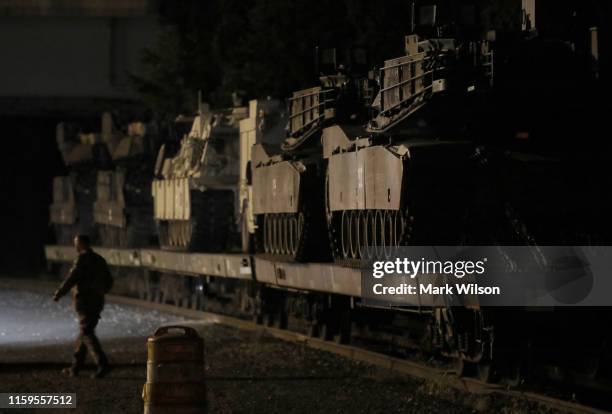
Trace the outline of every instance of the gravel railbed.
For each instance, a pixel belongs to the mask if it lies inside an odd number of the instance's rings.
[[[88,377],[93,367],[80,378],[69,378],[61,375],[60,370],[69,364],[77,326],[68,298],[54,304],[47,295],[6,289],[0,292],[0,392],[75,392],[78,401],[76,410],[38,410],[47,413],[143,413],[141,390],[146,377],[146,338],[157,326],[174,323],[185,323],[195,327],[205,339],[207,394],[210,413],[351,413],[413,413],[528,412],[530,408],[508,402],[493,401],[489,398],[463,394],[445,387],[444,383],[433,383],[395,374],[297,343],[281,341],[257,331],[245,331],[224,326],[188,320],[164,313],[116,304],[107,304],[98,329],[99,336],[114,368],[107,378],[95,380]],[[17,413],[35,412],[33,410],[5,410],[0,412]]]

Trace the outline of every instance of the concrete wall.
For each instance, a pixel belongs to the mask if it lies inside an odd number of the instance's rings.
[[[129,87],[128,73],[139,73],[141,69],[140,59],[144,48],[151,45],[156,35],[156,18],[151,16],[120,18],[111,17],[17,16],[13,17],[0,17],[0,99],[9,97],[64,98],[128,98],[134,96]]]

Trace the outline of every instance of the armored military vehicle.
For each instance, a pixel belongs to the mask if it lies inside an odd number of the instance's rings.
[[[487,74],[490,70],[491,55],[486,41],[465,36],[421,38],[417,34],[406,37],[405,56],[386,61],[377,76],[362,69],[364,60],[356,53],[339,63],[333,51],[329,74],[320,77],[320,86],[296,92],[290,100],[289,132],[280,152],[272,156],[259,147],[254,152],[254,211],[258,218],[261,252],[296,260],[322,260],[328,255],[321,246],[331,245],[332,258],[343,261],[362,258],[362,246],[375,245],[384,248],[411,242],[425,243],[429,241],[457,243],[460,237],[461,218],[465,213],[465,200],[469,199],[469,165],[474,146],[462,130],[461,121],[469,103],[468,95],[487,83]],[[426,24],[435,25],[434,12],[427,8],[421,14]]]
[[[365,103],[369,100],[372,92],[371,81],[367,76],[365,53],[360,49],[353,49],[340,56],[334,48],[321,52],[319,68],[327,75],[321,76],[319,86],[295,92],[289,100],[289,115],[286,139],[281,146],[281,151],[275,151],[262,145],[256,145],[252,152],[253,180],[253,210],[257,223],[257,244],[259,253],[281,257],[291,260],[328,260],[329,252],[324,216],[325,163],[322,157],[319,143],[324,129],[332,125],[339,125],[355,134],[363,130],[362,125],[368,120],[368,109]]]
[[[82,233],[90,235],[93,241],[97,242],[97,234],[93,218],[93,205],[96,199],[96,187],[97,171],[110,168],[111,159],[110,154],[117,142],[117,137],[113,132],[111,115],[105,112],[102,116],[102,128],[101,133],[84,133],[76,125],[68,123],[60,123],[56,130],[56,139],[64,164],[70,170],[67,175],[54,177],[53,184],[53,201],[50,207],[50,223],[54,226],[57,242],[61,244],[71,244],[75,234]]]
[[[119,139],[111,154],[113,165],[113,170],[97,171],[97,198],[94,204],[94,218],[102,244],[111,247],[141,247],[155,244],[156,234],[155,224],[153,218],[153,202],[151,194],[151,185],[153,178],[153,166],[158,147],[158,135],[154,124],[147,124],[140,122],[133,122],[128,124],[126,133]]]
[[[154,201],[154,215],[157,225],[160,246],[165,249],[197,251],[221,251],[240,238],[236,223],[239,216],[239,163],[240,156],[239,133],[239,121],[247,117],[248,108],[242,106],[237,98],[234,107],[225,110],[211,111],[208,105],[201,104],[197,115],[193,121],[191,131],[183,137],[177,154],[173,157],[167,156],[165,146],[159,149],[152,189]]]
[[[240,133],[240,226],[242,239],[241,243],[243,252],[252,252],[254,248],[254,238],[257,228],[254,211],[253,200],[253,180],[252,151],[260,146],[271,152],[279,152],[281,144],[286,136],[286,109],[284,103],[269,98],[258,100],[250,100],[249,105],[249,117],[241,120],[239,125]]]

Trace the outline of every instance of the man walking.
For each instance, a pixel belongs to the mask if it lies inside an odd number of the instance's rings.
[[[78,256],[66,278],[54,295],[54,302],[58,300],[72,289],[73,293],[73,305],[79,319],[80,330],[76,343],[72,366],[63,370],[70,376],[76,377],[84,364],[88,349],[98,367],[93,378],[103,378],[110,370],[107,358],[95,333],[95,328],[100,318],[100,314],[104,307],[104,296],[111,289],[113,281],[105,259],[91,249],[89,236],[79,235],[74,238],[74,243]]]

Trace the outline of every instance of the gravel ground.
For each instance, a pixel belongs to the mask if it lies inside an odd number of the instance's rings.
[[[107,305],[97,332],[115,368],[107,378],[95,380],[88,377],[70,378],[61,375],[59,371],[70,363],[72,342],[78,328],[67,298],[56,304],[47,296],[21,291],[2,290],[0,294],[0,392],[77,392],[77,410],[64,410],[71,413],[142,413],[141,393],[146,371],[146,338],[157,326],[178,322],[195,326],[205,339],[206,369],[209,409],[213,413],[278,413],[294,412],[359,413],[461,413],[478,411],[519,412],[521,407],[504,404],[500,409],[499,403],[470,396],[465,398],[442,384],[434,384],[403,376],[399,376],[325,352],[308,348],[303,345],[281,341],[259,332],[239,330],[223,326],[207,324],[153,311],[112,304]],[[33,412],[29,410],[5,410],[11,413]]]

